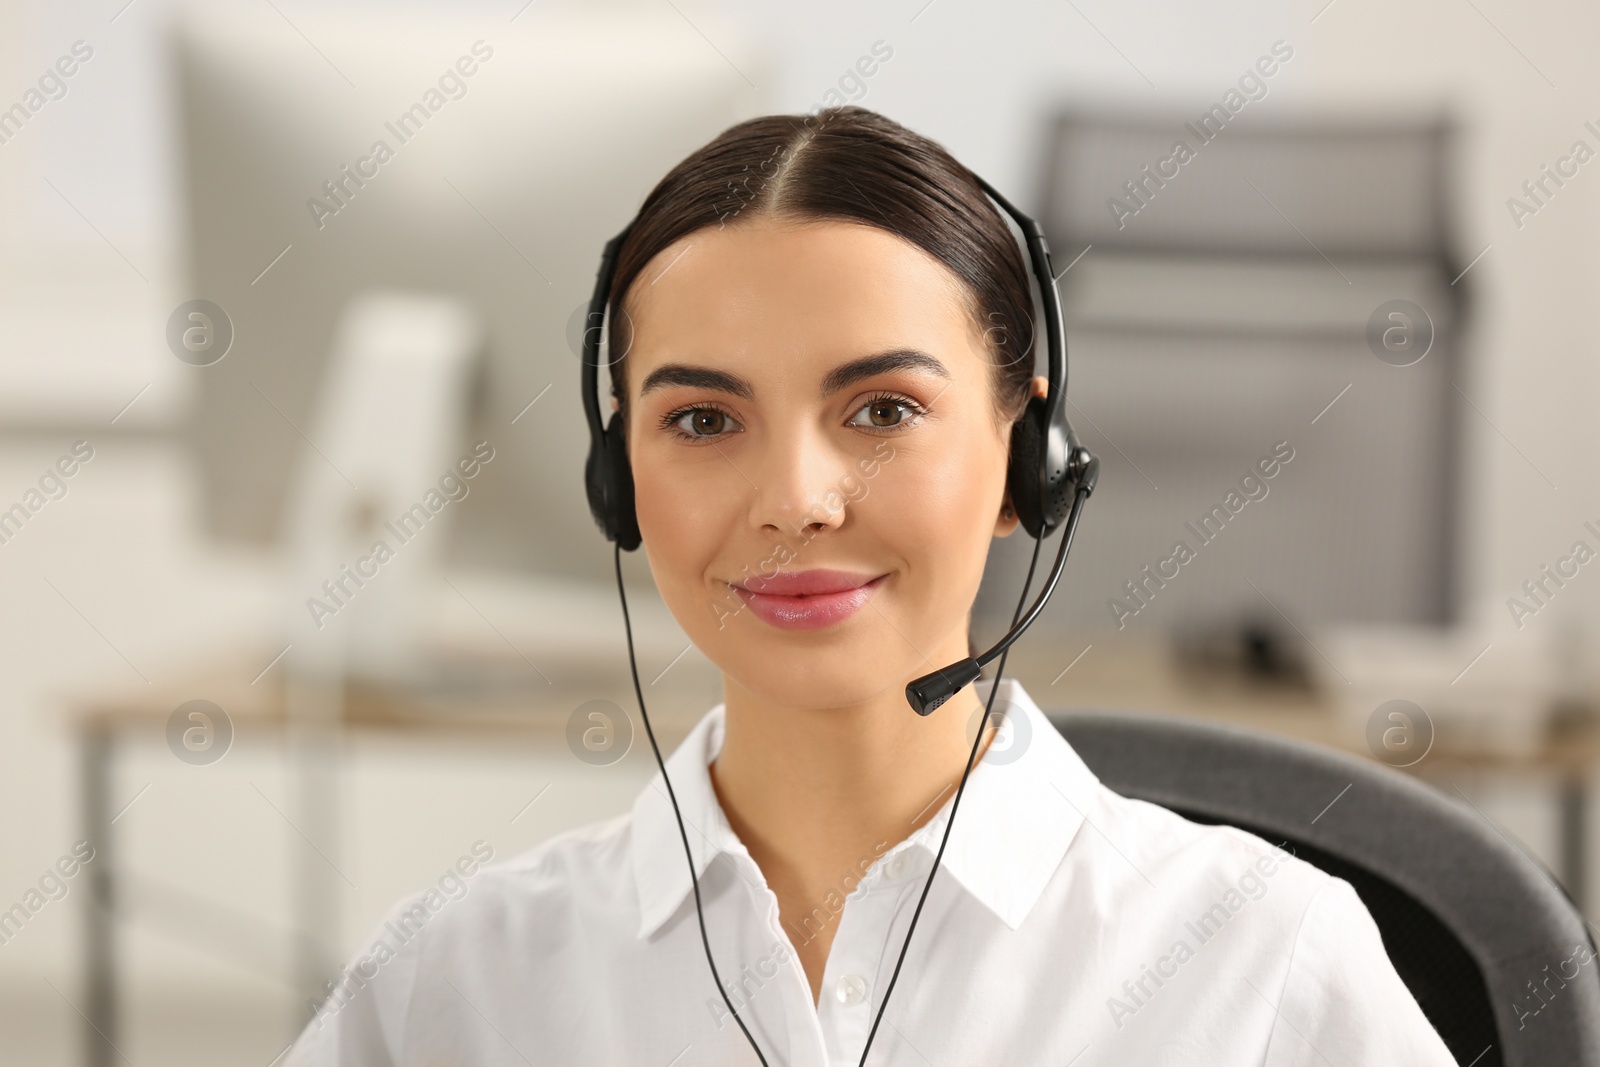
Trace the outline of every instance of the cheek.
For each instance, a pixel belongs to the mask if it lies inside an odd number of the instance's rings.
[[[652,463],[647,456],[635,469],[635,505],[644,546],[654,575],[675,614],[680,614],[679,606],[671,601],[690,595],[703,596],[706,569],[715,561],[728,533],[734,529],[739,502],[720,485],[707,483],[717,472]]]
[[[919,610],[934,608],[948,600],[960,600],[963,613],[981,579],[1004,489],[1004,454],[987,446],[920,455],[905,449],[887,464],[858,508],[879,539],[906,561],[907,577],[903,592]]]

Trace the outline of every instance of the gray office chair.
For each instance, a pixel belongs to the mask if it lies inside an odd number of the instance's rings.
[[[1048,717],[1101,780],[1117,793],[1159,804],[1195,821],[1235,826],[1292,849],[1300,858],[1352,883],[1373,916],[1397,971],[1462,1067],[1600,1067],[1600,959],[1573,960],[1577,975],[1563,979],[1557,973],[1581,945],[1596,950],[1581,914],[1548,874],[1479,815],[1400,772],[1327,749],[1218,724],[1141,713],[1051,712]]]

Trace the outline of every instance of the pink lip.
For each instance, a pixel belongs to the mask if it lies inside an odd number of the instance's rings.
[[[755,614],[769,624],[783,629],[806,630],[826,628],[850,616],[866,604],[887,575],[869,576],[823,569],[795,573],[781,572],[770,577],[758,577],[731,587]]]

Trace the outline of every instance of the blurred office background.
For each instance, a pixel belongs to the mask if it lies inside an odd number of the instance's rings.
[[[720,3],[713,0],[502,0],[445,4],[0,0],[0,356],[0,722],[0,908],[23,908],[0,933],[0,1063],[269,1064],[310,1016],[309,1002],[396,897],[427,886],[481,842],[507,857],[567,828],[622,812],[655,768],[633,704],[609,555],[584,502],[576,334],[601,249],[669,165],[740,117],[856,101],[938,139],[1047,226],[1067,308],[1073,423],[1105,464],[1061,589],[1009,664],[1043,707],[1127,707],[1208,716],[1330,743],[1418,774],[1498,825],[1590,909],[1600,905],[1589,794],[1600,671],[1600,452],[1592,439],[1600,379],[1589,301],[1597,281],[1599,77],[1584,50],[1600,18],[1583,5],[1271,3]],[[625,561],[651,710],[669,746],[720,696],[718,676],[653,597],[643,557]],[[976,617],[980,637],[998,635],[1028,560],[1020,535],[994,551]],[[435,504],[368,585],[341,577],[375,537],[432,490]],[[597,707],[617,734],[599,755],[581,739]],[[56,866],[87,838],[95,858]]]

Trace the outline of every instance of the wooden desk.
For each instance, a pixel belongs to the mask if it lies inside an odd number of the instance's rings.
[[[1341,713],[1333,695],[1304,684],[1264,684],[1233,675],[1193,670],[1170,647],[1089,636],[1059,647],[1021,642],[1007,663],[1007,676],[1019,678],[1041,707],[1143,710],[1198,717],[1339,749],[1364,759],[1380,762],[1368,745],[1363,724]],[[1422,760],[1401,770],[1429,783],[1451,797],[1465,799],[1456,781],[1462,769],[1495,775],[1535,776],[1552,782],[1557,792],[1561,883],[1582,911],[1586,901],[1589,854],[1589,810],[1600,760],[1600,707],[1577,706],[1553,709],[1545,730],[1510,750],[1447,719],[1437,719],[1435,743]]]
[[[297,829],[307,840],[332,838],[338,811],[334,761],[318,759],[351,734],[378,734],[427,742],[444,738],[548,748],[566,743],[569,720],[580,704],[607,699],[623,710],[635,729],[634,745],[648,745],[626,665],[570,662],[546,679],[520,660],[452,658],[447,668],[404,679],[319,679],[291,676],[283,663],[262,674],[254,684],[246,680],[273,656],[269,652],[214,666],[201,676],[155,679],[150,686],[84,694],[72,699],[69,726],[76,737],[85,835],[95,849],[95,862],[87,867],[89,901],[82,944],[86,1062],[93,1067],[110,1067],[119,1061],[118,925],[128,912],[112,823],[117,816],[110,783],[119,749],[132,744],[167,743],[169,721],[180,706],[200,698],[222,708],[231,727],[230,744],[270,737],[286,739],[291,756],[300,764]],[[709,707],[720,700],[720,678],[702,662],[682,662],[654,686],[643,672],[655,735],[664,757],[670,754]],[[296,909],[300,931],[317,934],[325,915],[336,914],[339,888],[326,870],[309,861],[297,871]],[[345,961],[330,956],[332,936],[295,944],[297,982],[311,993]]]
[[[403,681],[291,682],[281,663],[251,684],[248,680],[273,654],[269,651],[212,667],[203,677],[158,680],[151,686],[78,698],[71,723],[79,743],[81,784],[88,839],[94,844],[84,942],[88,1064],[109,1067],[116,1060],[118,875],[109,779],[119,746],[163,739],[174,708],[198,696],[225,708],[238,739],[271,735],[292,739],[291,751],[304,754],[348,734],[379,734],[417,739],[464,738],[498,746],[514,743],[548,747],[565,743],[568,719],[579,705],[594,698],[612,701],[634,721],[635,744],[646,743],[625,661],[568,662],[557,676],[545,680],[522,661],[452,654],[448,668]],[[1340,749],[1374,761],[1361,728],[1341,716],[1328,696],[1304,685],[1262,685],[1224,674],[1193,672],[1163,647],[1095,639],[1094,647],[1074,661],[1090,641],[1022,642],[1008,659],[1006,676],[1020,680],[1040,707],[1148,710],[1204,718]],[[1452,794],[1450,768],[1462,765],[1493,773],[1537,773],[1556,779],[1561,796],[1562,870],[1573,898],[1582,902],[1587,833],[1585,817],[1593,769],[1600,760],[1600,717],[1575,713],[1558,719],[1555,729],[1524,752],[1510,753],[1440,734],[1427,758],[1407,770]],[[658,683],[640,666],[662,755],[670,754],[708,707],[720,700],[720,677],[703,659],[688,656]],[[331,820],[336,813],[327,782],[310,773],[303,778],[301,810]],[[337,896],[307,890],[297,895],[303,929],[316,930],[318,908],[337,904]],[[313,952],[298,967],[302,981],[314,984],[344,961],[319,959]],[[308,866],[299,873],[307,884],[328,873]]]

